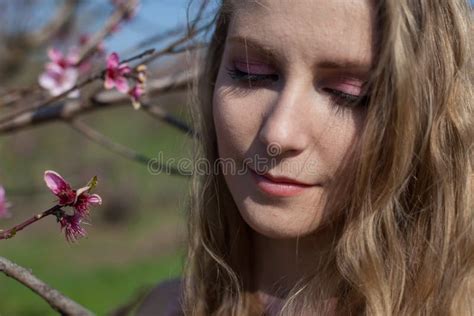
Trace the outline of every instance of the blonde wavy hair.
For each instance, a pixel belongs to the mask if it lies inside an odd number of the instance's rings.
[[[336,185],[332,194],[339,199],[329,198],[326,207],[331,210],[331,225],[337,228],[337,234],[324,259],[322,276],[304,278],[288,295],[281,315],[299,315],[306,311],[324,315],[330,305],[321,303],[328,297],[337,297],[336,313],[346,315],[474,315],[474,264],[473,155],[474,125],[472,77],[472,17],[468,1],[378,0],[375,5],[377,38],[376,61],[371,72],[369,103],[362,135],[351,159],[342,170],[350,181]],[[188,315],[264,315],[264,309],[250,289],[251,247],[249,228],[240,215],[221,173],[194,174],[188,208],[188,250],[183,281],[184,313]],[[192,115],[197,136],[193,151],[194,159],[206,159],[212,166],[218,157],[215,130],[212,117],[212,100],[214,85],[224,49],[227,32],[237,1],[222,0],[215,21],[215,28],[205,60],[204,70],[196,87],[196,103]]]

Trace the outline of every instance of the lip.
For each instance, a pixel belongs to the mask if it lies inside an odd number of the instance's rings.
[[[262,176],[276,183],[282,183],[299,185],[304,186],[311,186],[311,184],[303,183],[287,177],[278,177],[274,176],[270,175],[272,174],[266,173],[262,175]]]
[[[316,186],[302,183],[285,177],[274,177],[269,175],[268,173],[264,175],[257,174],[254,170],[250,168],[251,173],[256,183],[258,188],[263,192],[269,195],[273,196],[284,197],[295,196],[301,194],[310,188]]]

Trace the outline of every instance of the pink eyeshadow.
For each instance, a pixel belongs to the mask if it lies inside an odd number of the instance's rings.
[[[362,90],[363,82],[362,82],[358,80],[348,79],[343,79],[340,81],[335,82],[327,85],[328,87],[329,88],[341,91],[341,92],[353,95],[357,95],[358,96],[362,94]]]
[[[234,64],[237,70],[248,73],[254,74],[267,75],[274,74],[274,69],[268,65],[266,64],[253,62],[249,61],[250,62],[235,61]]]

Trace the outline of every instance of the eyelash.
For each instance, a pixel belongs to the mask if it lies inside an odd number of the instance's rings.
[[[325,88],[322,90],[331,95],[331,100],[337,105],[336,109],[336,113],[340,113],[341,108],[338,106],[342,106],[343,108],[364,107],[368,104],[368,96],[366,95],[362,96],[362,97],[345,93],[341,91],[329,88]],[[228,74],[232,79],[242,83],[248,83],[250,88],[252,88],[252,84],[255,86],[259,86],[264,85],[267,81],[271,84],[279,80],[279,76],[274,74],[264,75],[253,74],[247,73],[235,68],[230,68],[226,67]]]
[[[272,74],[263,75],[246,73],[236,68],[227,68],[227,71],[230,77],[234,80],[245,83],[246,82],[252,84],[261,85],[268,81],[271,83],[278,81],[279,77],[278,75]]]

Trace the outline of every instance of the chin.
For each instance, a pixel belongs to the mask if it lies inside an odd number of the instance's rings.
[[[266,237],[276,239],[292,239],[309,235],[317,231],[322,221],[324,205],[323,201],[324,191],[318,189],[313,191],[306,195],[288,199],[269,198],[258,191],[249,174],[242,176],[226,175],[225,179],[233,199],[243,220],[247,223],[252,230]]]
[[[317,231],[320,226],[321,218],[318,212],[300,214],[296,214],[287,209],[280,209],[268,206],[249,207],[245,205],[238,205],[239,211],[243,219],[250,227],[254,231],[259,234],[268,238],[277,239],[292,239],[305,236],[310,235]],[[313,211],[317,211],[316,207]]]

